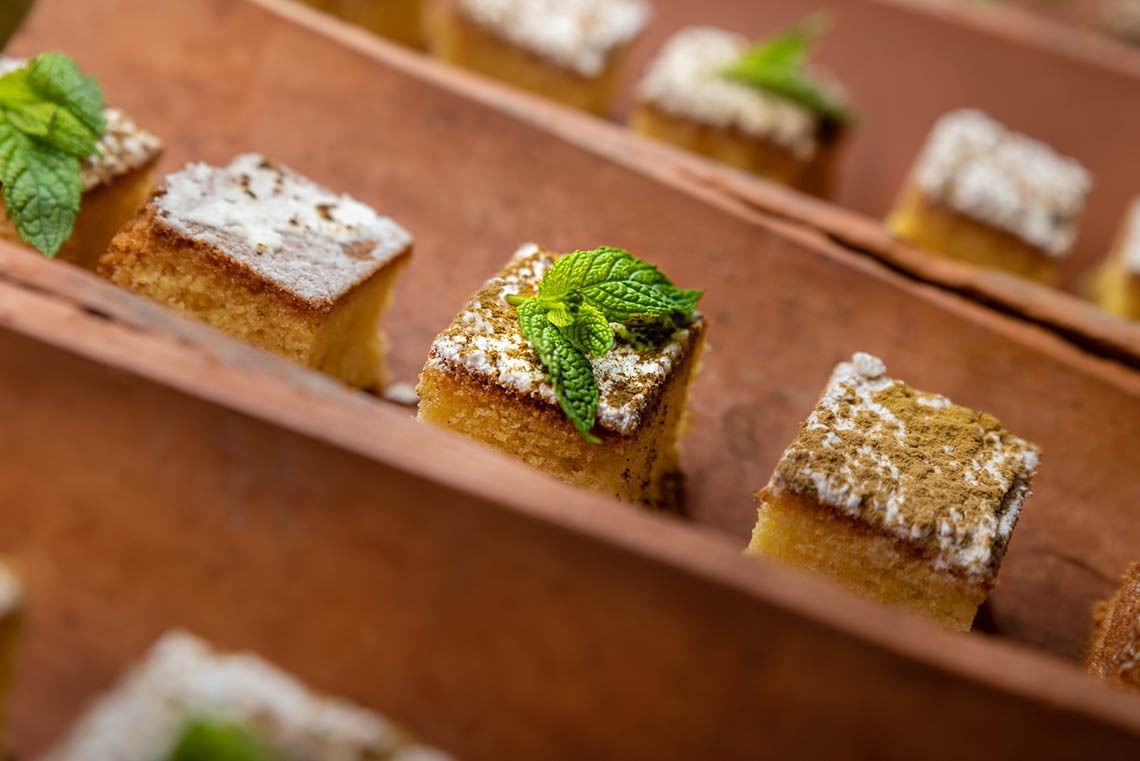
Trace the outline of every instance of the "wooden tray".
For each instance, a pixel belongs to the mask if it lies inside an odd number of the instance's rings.
[[[391,214],[417,234],[417,249],[388,323],[397,375],[412,380],[433,337],[470,293],[526,238],[560,248],[615,242],[656,261],[681,284],[706,287],[712,346],[693,394],[694,425],[684,452],[692,488],[691,523],[648,514],[563,486],[508,460],[407,419],[410,414],[249,349],[68,267],[11,247],[0,247],[0,510],[0,553],[13,555],[28,577],[33,608],[11,717],[18,751],[32,755],[165,627],[184,625],[226,646],[254,648],[315,684],[384,710],[467,759],[814,756],[958,758],[984,742],[992,755],[1073,756],[1090,745],[1111,758],[1140,750],[1140,700],[1096,684],[1074,665],[1088,629],[1090,603],[1106,595],[1140,544],[1134,513],[1140,374],[1082,351],[1053,333],[922,284],[846,248],[806,223],[773,219],[719,193],[685,190],[630,169],[534,125],[528,101],[303,13],[290,20],[277,2],[99,0],[81,5],[45,0],[15,44],[17,53],[58,46],[78,56],[122,106],[169,141],[165,167],[256,148]],[[836,362],[859,348],[879,353],[898,376],[997,414],[1011,429],[1044,445],[1045,461],[1004,566],[983,633],[960,637],[851,597],[820,580],[739,556],[754,517],[750,493],[763,483]]]

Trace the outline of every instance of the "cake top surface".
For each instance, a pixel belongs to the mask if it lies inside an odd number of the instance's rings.
[[[504,300],[510,294],[534,295],[544,274],[558,257],[532,243],[520,248],[501,272],[486,283],[464,307],[448,328],[436,337],[431,348],[427,364],[445,371],[458,368],[488,380],[505,389],[558,407],[558,400],[534,348],[522,335],[515,308]],[[685,357],[696,337],[696,327],[679,330],[662,348],[638,349],[619,341],[606,355],[590,359],[599,390],[597,424],[603,428],[624,435],[633,434],[665,390],[671,373]]]
[[[719,72],[738,60],[749,48],[749,41],[742,36],[711,27],[689,27],[678,32],[668,40],[639,85],[639,94],[642,100],[667,113],[723,128],[733,127],[753,136],[769,140],[792,151],[798,158],[809,159],[817,149],[817,132],[821,121],[811,110],[789,99],[720,76]]]
[[[7,566],[0,562],[0,619],[20,607],[23,595],[22,586],[17,576]]]
[[[876,357],[861,353],[837,366],[819,402],[779,461],[771,487],[809,496],[843,514],[888,533],[918,549],[939,568],[982,581],[992,580],[1018,516],[1039,456],[1036,447],[1004,430],[994,416],[955,405],[944,397],[915,390],[887,376],[884,364]]]
[[[1122,249],[1121,254],[1124,267],[1129,273],[1140,274],[1140,197],[1132,202],[1127,213],[1120,245]]]
[[[97,143],[98,153],[83,159],[81,163],[81,177],[85,190],[91,190],[99,185],[106,184],[132,170],[142,168],[157,157],[162,149],[162,142],[157,136],[141,128],[126,114],[118,109],[108,108],[103,111],[108,126]],[[0,55],[0,76],[22,68],[28,62],[24,59]]]
[[[283,166],[273,164],[259,154],[243,154],[223,169],[196,162],[166,177],[165,189],[151,201],[159,220],[180,234],[214,247],[250,271],[317,308],[329,308],[341,297],[412,245],[412,236],[395,222],[346,195],[338,195]]]
[[[1014,235],[1055,258],[1069,254],[1077,235],[1079,222],[1092,181],[1089,172],[1074,159],[1061,156],[1045,144],[1009,130],[979,111],[961,110],[943,116],[935,125],[915,166],[913,178],[920,190],[929,198],[965,215]]]
[[[647,24],[652,14],[652,6],[643,0],[458,0],[458,7],[467,18],[512,43],[548,59],[585,77],[596,77],[603,73],[610,57],[617,48],[635,38]]]
[[[217,721],[243,728],[287,761],[319,761],[332,758],[352,761],[387,757],[400,741],[399,732],[380,716],[343,701],[315,695],[295,679],[251,654],[216,655],[205,643],[186,633],[174,632],[164,635],[153,647],[146,658],[77,722],[62,745],[48,754],[47,761],[153,761],[164,758],[174,747],[188,723],[197,720]]]
[[[1123,577],[1121,586],[1110,600],[1098,605],[1095,612],[1097,631],[1089,653],[1088,664],[1092,673],[1115,683],[1140,687],[1140,563],[1135,563],[1128,568]]]

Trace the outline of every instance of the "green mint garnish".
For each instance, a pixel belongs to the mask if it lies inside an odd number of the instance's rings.
[[[701,291],[679,289],[654,266],[639,260],[622,249],[604,247],[589,251],[576,251],[556,261],[543,277],[536,297],[508,296],[506,301],[516,307],[522,335],[535,347],[565,414],[588,443],[599,443],[590,432],[595,422],[599,393],[589,358],[605,355],[619,338],[641,349],[663,345],[676,330],[690,323]]]
[[[241,728],[226,723],[210,720],[196,720],[187,725],[175,747],[168,757],[166,761],[276,761],[275,756]]]
[[[97,153],[97,141],[106,129],[103,93],[95,80],[81,73],[73,59],[61,53],[47,53],[33,58],[25,67],[0,76],[0,183],[7,213],[22,239],[48,256],[53,256],[72,234],[83,191],[80,159]]]
[[[721,71],[720,75],[746,85],[771,92],[797,102],[827,119],[841,124],[851,121],[854,115],[843,97],[826,83],[811,75],[805,68],[815,41],[829,26],[829,19],[824,15],[816,13],[785,32],[763,41],[748,50],[735,62]]]

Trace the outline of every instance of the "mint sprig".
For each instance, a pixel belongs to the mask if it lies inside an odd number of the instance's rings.
[[[810,73],[806,68],[815,41],[830,25],[830,19],[824,14],[814,14],[787,31],[756,44],[729,66],[719,72],[722,76],[749,86],[771,92],[797,102],[829,120],[842,124],[850,122],[854,115],[843,96],[831,85]]]
[[[186,726],[175,747],[165,761],[275,761],[276,757],[260,743],[241,728],[228,723],[205,719],[193,721]]]
[[[7,214],[22,239],[48,256],[54,256],[73,231],[83,191],[80,160],[97,152],[97,142],[106,128],[103,112],[104,96],[96,81],[80,72],[74,60],[62,53],[54,52],[35,57],[25,66],[0,77],[0,182]]]
[[[702,291],[679,289],[653,265],[647,264],[621,249],[603,247],[590,251],[579,250],[560,259],[546,272],[534,297],[508,295],[507,302],[516,306],[522,335],[535,347],[563,411],[588,443],[599,443],[590,432],[594,424],[600,396],[589,358],[603,356],[619,337],[640,349],[663,345],[677,329],[689,324]]]

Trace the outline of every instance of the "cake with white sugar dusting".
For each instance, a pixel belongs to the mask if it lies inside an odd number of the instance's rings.
[[[678,507],[681,481],[677,438],[684,419],[688,389],[703,342],[706,323],[699,315],[687,326],[677,329],[659,346],[639,346],[619,340],[604,354],[589,360],[599,390],[595,431],[601,444],[587,444],[564,415],[535,347],[523,336],[516,310],[506,299],[513,295],[533,295],[558,256],[530,243],[520,248],[501,272],[485,284],[433,343],[419,381],[420,419],[454,430],[511,454],[566,481],[610,493],[622,499],[665,508]]]
[[[1135,199],[1126,213],[1113,249],[1088,280],[1088,295],[1104,309],[1110,313],[1133,320],[1140,320],[1140,199]]]
[[[744,36],[712,27],[688,27],[674,34],[664,45],[637,88],[638,104],[630,124],[636,131],[782,183],[821,195],[827,192],[834,155],[842,126],[803,103],[784,95],[725,76],[725,72],[744,57],[753,45]],[[839,94],[839,87],[831,82],[829,86]]]
[[[136,219],[117,236],[100,264],[101,275],[257,345],[362,388],[381,388],[386,380],[384,336],[377,329],[399,273],[411,255],[412,237],[400,225],[357,200],[334,192],[256,154],[244,154],[224,168],[193,163],[168,177]]]
[[[151,649],[145,660],[88,709],[58,746],[44,755],[44,761],[174,761],[212,756],[187,752],[191,737],[198,736],[196,747],[202,748],[203,738],[225,732],[229,743],[244,742],[263,751],[255,757],[285,761],[361,761],[416,756],[416,752],[430,752],[434,758],[446,761],[446,754],[416,744],[382,716],[339,699],[314,694],[299,681],[252,654],[226,654],[214,652],[205,642],[180,631],[165,634]]]
[[[116,108],[106,108],[103,113],[107,128],[97,142],[97,152],[81,160],[80,169],[84,192],[72,235],[54,256],[93,271],[112,238],[144,202],[152,187],[152,171],[162,151],[162,142],[157,136],[142,128],[125,112]],[[20,239],[0,200],[0,238],[16,241]],[[28,62],[24,59],[0,55],[0,76],[23,68]]]
[[[978,111],[964,110],[943,116],[935,126],[887,223],[897,235],[930,252],[1014,273],[1045,283],[1055,279],[1057,261],[1067,256],[1074,246],[1092,178],[1077,160],[1060,155],[1045,144],[1012,131]]]
[[[445,8],[435,43],[436,53],[445,60],[598,114],[609,105],[623,54],[648,23],[653,7],[643,0],[458,0]]]
[[[866,354],[856,354],[851,361],[838,365],[814,410],[783,454],[768,485],[758,493],[759,516],[749,551],[829,574],[867,596],[925,614],[951,628],[968,630],[978,607],[992,587],[1038,463],[1038,448],[1006,431],[994,416],[953,404],[943,396],[917,391],[888,376],[881,360]]]

